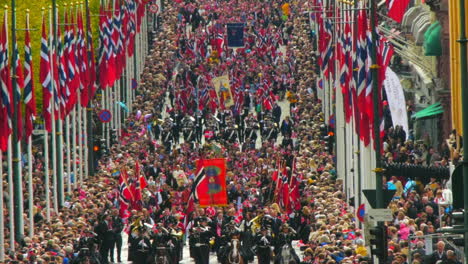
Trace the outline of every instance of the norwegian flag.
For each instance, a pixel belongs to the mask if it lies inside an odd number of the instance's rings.
[[[70,95],[70,91],[68,88],[67,83],[66,62],[65,53],[65,49],[64,45],[62,41],[63,37],[59,26],[57,29],[57,34],[58,38],[57,43],[57,61],[58,67],[57,69],[59,81],[58,82],[58,89],[60,92],[61,97],[60,104],[60,110],[63,116],[67,116],[66,107],[67,102]]]
[[[13,96],[12,92],[10,72],[8,58],[8,52],[7,19],[7,11],[5,11],[4,22],[2,29],[1,35],[0,46],[0,68],[1,90],[0,118],[0,147],[2,151],[7,151],[8,139],[12,131],[12,107]]]
[[[341,35],[340,41],[341,49],[338,49],[341,51],[340,62],[340,79],[341,91],[343,95],[343,105],[345,116],[346,123],[350,122],[352,114],[351,103],[352,105],[349,81],[350,70],[349,69],[349,65],[351,42],[350,44],[351,38],[351,32],[350,28],[349,23],[347,23],[348,18],[349,17],[345,16],[345,26],[343,27],[343,31]]]
[[[223,32],[219,31],[219,33],[218,31],[214,40],[214,44],[213,45],[216,51],[218,52],[218,56],[222,56],[221,55],[223,51],[224,39]]]
[[[108,35],[107,31],[108,31],[107,19],[102,6],[100,10],[99,37],[100,41],[98,65],[99,69],[99,82],[101,89],[106,89],[108,85],[108,77],[107,73],[108,73],[107,69],[108,65],[107,63],[109,42]]]
[[[127,12],[126,17],[128,19],[126,31],[126,35],[127,37],[125,43],[126,44],[128,57],[133,57],[134,54],[136,30],[136,4],[135,2],[130,0],[126,0],[126,7],[125,11]]]
[[[64,38],[65,45],[65,55],[67,75],[67,81],[66,85],[68,90],[67,92],[68,98],[66,105],[66,112],[70,113],[77,101],[77,89],[79,88],[79,84],[77,80],[79,78],[76,74],[75,47],[74,35],[73,30],[74,32],[73,26],[68,25],[68,17],[66,14],[65,19],[65,40]],[[69,20],[73,23],[73,17]]]
[[[96,89],[97,89],[96,84],[96,67],[94,59],[95,58],[94,54],[94,50],[92,34],[91,23],[90,24],[88,20],[87,27],[87,54],[88,62],[87,60],[88,66],[87,65],[88,73],[87,72],[88,79],[88,89],[89,93],[88,96],[88,100],[92,99],[94,96]],[[87,17],[89,17],[89,9],[87,9]]]
[[[62,118],[63,121],[64,116],[65,115],[61,113],[60,104],[61,106],[61,101],[63,101],[61,94],[59,91],[59,74],[57,68],[58,70],[58,57],[56,48],[54,42],[54,36],[52,35],[50,36],[51,40],[51,68],[52,74],[53,96],[54,118],[54,120],[59,120],[57,119]]]
[[[381,37],[378,42],[377,53],[377,62],[380,67],[378,70],[378,102],[382,101],[383,83],[386,77],[385,73],[388,66],[389,65],[394,52],[394,48],[390,43],[385,37]],[[385,133],[384,129],[385,125],[383,116],[383,112],[382,105],[379,103],[378,106],[378,114],[381,121],[379,129],[380,133],[381,144],[383,143],[382,139],[383,139]],[[373,138],[376,136],[372,133]],[[376,147],[374,143],[374,148]]]
[[[297,177],[293,175],[291,179],[290,185],[289,188],[289,196],[288,194],[289,199],[288,214],[292,213],[293,211],[297,211],[301,209],[300,198],[299,185],[299,181]]]
[[[32,134],[33,128],[33,123],[35,119],[36,113],[36,104],[35,100],[33,74],[33,69],[31,49],[29,29],[29,13],[26,16],[26,28],[25,35],[24,58],[24,71],[25,75],[24,84],[24,93],[25,115],[25,137],[27,142]]]
[[[366,34],[367,30],[367,20],[366,15],[364,10],[360,10],[358,16],[358,29],[357,52],[358,73],[357,80],[357,91],[359,114],[359,137],[366,147],[370,142],[370,120],[367,114],[366,96],[367,84],[368,68],[366,64],[368,62],[367,45],[367,38]]]
[[[282,176],[281,181],[282,181],[281,185],[280,194],[279,204],[284,208],[288,208],[289,206],[289,187],[288,176],[285,172]]]
[[[333,72],[333,51],[334,49],[332,43],[333,30],[333,26],[329,17],[325,17],[325,21],[324,23],[325,29],[324,42],[324,48],[325,48],[322,54],[321,53],[322,59],[322,71],[326,79],[332,79],[331,75]]]
[[[134,1],[137,5],[136,15],[137,19],[137,32],[139,33],[141,28],[142,20],[143,16],[144,18],[145,9],[146,11],[145,5],[147,1],[148,0],[136,0]]]
[[[43,116],[45,125],[45,129],[49,132],[51,132],[52,126],[51,127],[52,121],[52,108],[51,99],[53,94],[52,91],[52,82],[50,62],[50,57],[48,45],[48,39],[46,31],[45,19],[43,16],[42,29],[41,47],[40,74],[40,81],[42,85],[43,89]]]
[[[372,73],[371,68],[374,63],[371,57],[373,45],[372,40],[372,34],[371,30],[367,27],[366,33],[367,59],[365,64],[366,70],[366,80],[365,103],[365,109],[369,122],[369,129],[370,129],[369,133],[373,139],[374,137],[373,129],[374,127],[374,119],[373,98],[373,93],[374,95],[373,86],[374,81],[372,77]],[[377,114],[379,113],[374,113]]]
[[[118,25],[116,29],[118,33],[117,40],[116,55],[117,53],[116,64],[117,68],[116,69],[116,75],[119,80],[122,75],[125,68],[126,62],[125,53],[126,53],[124,45],[126,32],[126,27],[125,22],[126,24],[125,9],[125,5],[122,5],[118,8],[121,10],[117,13],[118,10],[116,6],[115,10],[116,14],[115,15],[115,24],[113,25]]]
[[[89,98],[88,90],[89,84],[88,61],[88,53],[86,49],[82,12],[80,11],[77,19],[78,27],[77,44],[76,48],[77,58],[78,64],[77,65],[80,73],[79,78],[80,76],[80,103],[82,107],[87,107]]]
[[[387,16],[399,23],[401,23],[407,7],[410,2],[410,0],[388,0],[386,1],[388,12]]]
[[[21,63],[18,49],[17,45],[17,41],[15,41],[15,45],[14,47],[12,60],[13,62],[13,66],[16,70],[16,78],[14,78],[16,85],[15,89],[14,94],[16,100],[15,110],[17,114],[17,140],[20,141],[23,136],[22,108],[21,102],[22,100],[22,91],[24,88],[24,78],[22,68],[22,63]]]
[[[352,46],[352,38],[351,29],[350,25],[348,12],[346,12],[345,19],[344,34],[342,38],[343,46],[343,61],[340,80],[343,96],[345,115],[345,119],[347,123],[349,123],[353,114],[352,107],[352,98],[351,87],[352,69],[353,71],[352,64],[351,52]]]
[[[107,34],[107,69],[106,73],[107,77],[107,86],[112,87],[117,79],[116,72],[116,38],[118,38],[118,34],[114,28],[114,23],[112,11],[106,12],[107,22],[107,31],[104,32]],[[112,10],[111,6],[108,6],[109,10]]]
[[[131,192],[127,182],[127,177],[126,171],[123,170],[120,175],[119,180],[119,203],[120,207],[119,209],[121,218],[122,217],[126,217],[128,214],[128,210],[130,206],[130,204],[133,199],[132,192]]]

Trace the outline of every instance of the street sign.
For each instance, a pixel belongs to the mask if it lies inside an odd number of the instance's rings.
[[[151,7],[149,8],[151,13],[155,14],[158,13],[159,10],[159,6],[157,4],[153,4],[149,6]]]
[[[364,222],[365,210],[365,204],[361,204],[358,208],[356,212],[356,215],[358,219],[360,222]]]
[[[391,209],[369,209],[367,215],[368,213],[369,220],[374,221],[392,221],[393,219],[393,214]]]
[[[103,123],[107,123],[110,122],[110,121],[112,117],[111,111],[103,109],[105,110],[101,110],[98,114],[98,116],[99,120]]]
[[[362,190],[365,196],[372,208],[375,208],[376,206],[376,190],[374,189],[371,189],[367,190]],[[397,190],[379,190],[379,192],[383,192],[383,206],[384,208],[387,207],[390,202],[393,198],[394,194],[396,191]]]

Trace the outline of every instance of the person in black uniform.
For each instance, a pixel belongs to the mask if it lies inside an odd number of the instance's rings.
[[[196,120],[195,119],[196,137],[196,141],[199,143],[201,143],[203,131],[203,120],[202,113],[199,111],[198,110],[195,116]]]
[[[278,128],[280,124],[281,115],[282,111],[280,106],[275,102],[272,110],[273,120],[277,125]]]
[[[163,124],[162,139],[163,144],[167,152],[168,150],[168,153],[171,149],[173,140],[173,123],[171,119],[167,117]]]
[[[239,114],[235,116],[235,120],[237,127],[238,132],[239,140],[241,143],[244,142],[245,118],[246,117],[248,113],[248,109],[243,109],[242,112],[243,110],[242,114]]]
[[[255,142],[257,138],[257,131],[259,127],[256,121],[253,117],[247,117],[246,122],[245,135],[245,139],[249,139],[251,141]]]
[[[108,259],[109,255],[109,252],[114,242],[114,234],[113,230],[112,223],[111,224],[112,219],[111,215],[107,214],[106,214],[102,216],[101,220],[96,227],[95,232],[97,233],[99,241],[100,241],[100,247],[101,263],[105,264],[109,263]]]
[[[281,226],[281,230],[278,236],[276,237],[275,248],[274,253],[275,251],[275,264],[284,263],[290,263],[287,261],[293,261],[294,259],[295,263],[299,263],[300,260],[292,246],[291,242],[295,239],[296,235],[296,232],[286,223],[285,223]],[[289,255],[288,260],[284,259],[284,257],[282,253],[284,253],[283,250],[287,250],[289,251],[287,255]]]
[[[192,233],[190,237],[190,242],[193,247],[193,256],[196,264],[209,264],[209,254],[210,250],[209,245],[210,240],[213,235],[211,230],[208,225],[208,218],[204,217],[199,218],[200,226],[193,228]]]
[[[118,262],[122,262],[121,259],[122,238],[122,233],[124,226],[122,219],[119,215],[118,209],[114,209],[113,212],[112,220],[112,224],[114,235],[115,240],[110,249],[111,262],[114,262],[114,248],[116,248],[117,254],[117,258]]]
[[[258,263],[261,264],[270,264],[271,260],[272,254],[271,248],[273,244],[273,239],[268,233],[268,229],[265,225],[261,227],[261,232],[255,236],[255,243],[257,246],[257,253]]]
[[[173,120],[174,120],[173,124],[172,129],[173,142],[176,144],[179,144],[180,134],[181,127],[181,123],[183,116],[178,110],[174,115]]]
[[[152,248],[152,252],[154,255],[157,263],[161,262],[165,262],[164,261],[165,258],[168,262],[170,258],[171,259],[172,254],[170,246],[170,239],[171,241],[170,233],[163,225],[162,223],[159,223],[156,228],[156,230],[157,230],[153,236],[153,242],[151,246]]]
[[[136,264],[143,264],[150,263],[151,251],[151,242],[149,237],[148,232],[145,227],[141,227],[138,229],[139,233],[136,240],[136,248],[135,257],[133,263]]]
[[[182,121],[182,130],[184,138],[184,141],[187,143],[194,143],[196,134],[195,127],[195,122],[194,124],[195,119],[194,118],[187,115],[187,116],[184,117]]]

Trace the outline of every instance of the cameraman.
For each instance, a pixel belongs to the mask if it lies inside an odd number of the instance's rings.
[[[91,264],[101,264],[100,259],[99,261],[99,256],[96,250],[95,245],[92,246],[94,247],[90,249],[88,248],[81,248],[79,251],[78,256],[71,262],[74,264],[88,263]]]

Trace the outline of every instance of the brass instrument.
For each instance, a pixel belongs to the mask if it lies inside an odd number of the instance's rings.
[[[250,222],[252,224],[251,229],[254,234],[258,233],[260,231],[261,227],[261,222],[263,218],[263,214],[261,214],[252,219]]]

